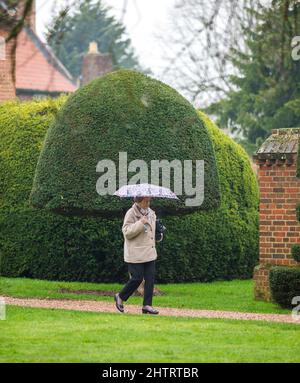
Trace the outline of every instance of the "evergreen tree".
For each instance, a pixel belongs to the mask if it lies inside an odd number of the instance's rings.
[[[218,117],[220,127],[228,128],[233,132],[239,131],[246,140],[248,148],[257,148],[263,139],[270,134],[272,128],[284,128],[300,126],[300,61],[293,59],[291,43],[294,37],[300,34],[300,4],[295,0],[276,0],[268,7],[260,7],[259,11],[255,13],[258,20],[257,27],[253,30],[245,30],[246,40],[246,52],[233,51],[230,58],[233,64],[239,70],[239,75],[231,76],[232,83],[236,86],[236,90],[229,92],[226,98],[210,106],[207,110]],[[250,8],[247,12],[254,12]]]
[[[93,0],[80,0],[75,2],[73,7],[68,7],[61,10],[52,20],[47,29],[46,38],[53,51],[74,77],[78,77],[81,72],[81,67],[83,55],[88,51],[89,43],[95,40],[98,44],[98,48],[101,53],[111,53],[113,58],[114,69],[127,68],[142,70],[139,66],[138,60],[131,45],[131,41],[128,37],[124,26],[113,17],[109,15],[109,8],[105,7],[101,1],[94,2]]]

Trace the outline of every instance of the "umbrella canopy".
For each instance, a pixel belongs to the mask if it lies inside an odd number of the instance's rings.
[[[145,183],[141,184],[124,185],[113,194],[120,197],[137,197],[141,196],[146,197],[166,198],[173,199],[178,199],[178,198],[174,192],[173,192],[168,188],[156,185]]]

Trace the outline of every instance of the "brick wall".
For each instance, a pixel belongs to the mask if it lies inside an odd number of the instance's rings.
[[[36,2],[37,1],[33,0],[31,9],[27,16],[25,20],[25,24],[29,26],[33,31],[36,31]],[[23,16],[24,12],[24,7],[26,2],[24,0],[20,0],[17,9],[17,18],[21,18]]]
[[[14,48],[15,40],[11,39],[8,43],[5,44],[5,59],[0,58],[0,102],[15,98],[16,97],[15,88],[15,73],[13,65],[15,55],[14,54]],[[0,28],[0,37],[7,39],[9,32]]]
[[[5,44],[5,58],[0,57],[0,102],[10,100],[16,98],[16,69],[17,65],[16,60],[16,55],[17,45],[15,39],[10,39],[10,41]],[[36,22],[36,10],[35,12],[36,5],[34,0],[32,4],[32,7],[30,12],[26,18],[25,23],[35,30]],[[7,39],[12,29],[13,23],[12,25],[0,26],[0,38]],[[17,14],[15,15],[15,19],[20,18],[23,14],[25,1],[20,1],[17,8]]]
[[[260,221],[259,225],[260,237],[259,241],[260,263],[254,270],[255,290],[255,298],[269,300],[271,299],[269,285],[269,270],[271,266],[276,265],[292,266],[297,264],[293,259],[291,255],[291,246],[296,243],[300,244],[300,225],[296,217],[296,206],[300,199],[300,179],[296,177],[296,154],[292,153],[288,159],[257,160],[258,167],[258,178],[260,190],[260,203],[259,207],[260,215]]]

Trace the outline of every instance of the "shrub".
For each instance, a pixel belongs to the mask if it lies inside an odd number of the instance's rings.
[[[296,215],[297,221],[299,221],[300,223],[300,202],[298,205],[297,203],[296,210]]]
[[[292,299],[297,296],[300,296],[300,268],[296,267],[289,267],[278,266],[270,268],[270,274],[269,278],[272,297],[273,300],[283,307],[288,308],[292,308]]]
[[[105,215],[110,218],[114,215],[123,215],[124,210],[129,207],[128,200],[109,195],[98,195],[95,187],[100,174],[96,172],[96,165],[100,160],[109,159],[116,165],[116,174],[119,175],[119,152],[126,152],[128,163],[137,159],[143,160],[148,164],[148,173],[153,160],[180,160],[182,165],[184,160],[204,160],[204,179],[205,197],[203,203],[196,207],[185,207],[186,195],[179,195],[180,201],[158,199],[154,201],[154,206],[159,206],[161,211],[177,214],[182,211],[206,210],[216,208],[220,201],[218,175],[212,143],[206,129],[193,106],[174,89],[159,81],[151,78],[141,73],[130,70],[119,70],[94,80],[71,95],[58,114],[57,118],[48,130],[46,140],[38,162],[31,198],[33,206],[69,214]],[[136,172],[131,172],[125,180],[126,184]],[[171,186],[174,179],[174,173],[171,177]],[[160,185],[163,173],[160,172]],[[183,172],[183,181],[187,173]],[[116,188],[120,186],[117,181]]]
[[[300,245],[296,244],[293,244],[291,248],[291,254],[293,258],[296,262],[300,262]]]
[[[17,277],[27,277],[57,280],[107,282],[125,282],[128,276],[126,266],[123,261],[122,218],[79,217],[56,215],[44,210],[32,209],[28,202],[35,168],[47,129],[66,98],[55,100],[36,101],[23,103],[11,102],[0,105],[0,164],[1,168],[0,191],[0,271],[2,275]],[[198,212],[189,215],[164,217],[163,220],[168,230],[164,241],[158,244],[158,255],[156,281],[160,283],[167,283],[197,281],[211,281],[217,279],[246,278],[252,275],[252,271],[258,257],[258,185],[246,152],[212,123],[203,113],[198,113],[209,134],[214,148],[219,175],[221,194],[220,205],[217,210]]]

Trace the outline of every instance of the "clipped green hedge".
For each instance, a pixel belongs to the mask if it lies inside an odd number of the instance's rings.
[[[128,201],[111,195],[99,196],[96,190],[96,183],[100,176],[96,171],[96,165],[100,160],[107,159],[115,162],[117,178],[116,187],[119,188],[119,152],[127,152],[127,163],[137,159],[147,162],[149,175],[152,160],[180,160],[183,165],[183,160],[204,160],[204,186],[205,192],[203,204],[195,207],[186,207],[187,194],[179,195],[180,201],[158,199],[153,202],[166,214],[200,210],[214,209],[219,205],[220,197],[217,168],[212,143],[206,129],[192,105],[175,90],[164,83],[132,70],[118,70],[96,79],[72,94],[59,112],[57,118],[48,130],[46,140],[38,162],[31,197],[32,206],[48,209],[65,214],[84,215],[121,216],[129,206]],[[128,173],[128,181],[136,172]],[[175,176],[171,175],[171,186]],[[162,176],[160,173],[160,185]]]
[[[269,280],[272,297],[273,300],[283,307],[288,308],[293,308],[292,299],[297,296],[300,296],[300,267],[289,267],[277,266],[271,268],[270,271]]]
[[[21,276],[46,279],[94,281],[110,281],[114,278],[125,278],[126,270],[121,259],[122,237],[120,230],[120,220],[83,219],[56,215],[43,210],[32,209],[29,203],[29,197],[36,165],[45,137],[48,128],[67,98],[63,96],[58,99],[49,99],[41,101],[23,102],[9,102],[0,104],[0,251],[0,274],[14,277]]]
[[[29,207],[28,199],[37,159],[41,150],[46,131],[56,115],[60,107],[64,104],[66,97],[62,97],[58,99],[49,99],[46,101],[37,101],[22,103],[13,101],[0,104],[0,205],[0,209],[20,208]]]
[[[0,105],[0,255],[0,273],[5,276],[34,278],[56,280],[107,282],[125,282],[128,277],[126,265],[123,261],[123,239],[121,231],[122,218],[106,219],[56,215],[44,210],[31,208],[28,201],[35,169],[47,129],[61,105],[65,102],[65,97],[57,100],[49,100],[20,103],[13,102]],[[220,206],[214,211],[198,212],[188,215],[163,217],[168,230],[164,241],[157,245],[158,253],[156,281],[162,283],[201,281],[211,281],[217,279],[246,278],[251,276],[253,268],[258,258],[258,185],[247,155],[243,149],[214,125],[203,113],[199,113],[199,117],[209,133],[215,152],[219,175],[221,194]]]

